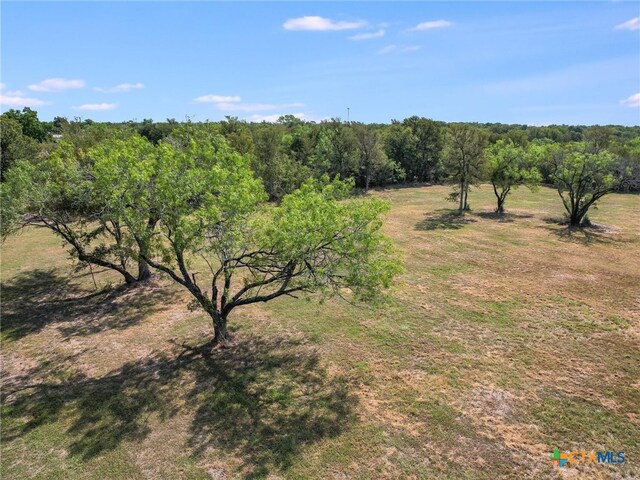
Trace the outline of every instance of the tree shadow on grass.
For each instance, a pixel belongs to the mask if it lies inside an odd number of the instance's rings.
[[[625,240],[611,237],[611,235],[614,231],[606,226],[594,224],[588,226],[576,227],[570,226],[566,219],[551,217],[542,219],[548,226],[543,227],[564,241],[586,245],[599,244],[608,244],[622,242]]]
[[[533,217],[533,214],[521,213],[506,212],[500,213],[493,211],[486,211],[482,212],[478,212],[473,215],[484,219],[493,220],[497,221],[501,223],[513,223],[516,219],[531,218]]]
[[[424,219],[419,222],[415,225],[415,229],[425,231],[462,229],[466,224],[478,222],[477,220],[467,215],[460,215],[457,210],[443,209],[439,209],[432,213],[426,214]]]
[[[213,453],[218,458],[237,457],[243,462],[237,473],[246,478],[264,477],[273,469],[286,470],[305,446],[340,433],[356,420],[354,409],[356,397],[350,393],[347,382],[341,377],[330,378],[319,364],[317,353],[297,340],[293,339],[252,337],[240,340],[228,348],[203,355],[194,349],[186,349],[180,354],[158,354],[129,364],[100,378],[73,376],[64,382],[17,385],[4,391],[3,442],[10,442],[41,426],[70,418],[68,453],[86,461],[118,446],[122,441],[142,441],[150,432],[149,418],[152,414],[161,421],[182,413],[193,417],[185,444],[176,444],[175,449],[190,449],[196,459]],[[25,381],[33,381],[34,375],[25,375]]]
[[[70,278],[61,275],[54,269],[38,269],[18,274],[0,286],[2,293],[2,336],[6,339],[16,340],[30,334],[39,332],[47,325],[56,324],[63,335],[88,335],[115,328],[126,328],[139,322],[146,316],[163,309],[170,304],[175,293],[165,291],[152,284],[130,286],[124,285],[92,292],[73,283]]]

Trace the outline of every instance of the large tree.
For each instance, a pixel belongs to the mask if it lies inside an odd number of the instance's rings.
[[[617,191],[623,191],[637,186],[639,170],[637,163],[633,158],[625,158],[616,156],[605,150],[595,152],[583,143],[575,143],[563,146],[555,145],[549,148],[549,166],[550,176],[557,190],[567,214],[570,226],[575,227],[581,226],[587,223],[587,214],[590,208],[605,195]]]
[[[145,245],[144,256],[151,266],[163,272],[190,292],[196,304],[211,317],[214,333],[213,344],[229,341],[227,324],[230,313],[238,307],[258,302],[266,302],[281,296],[315,292],[345,294],[346,288],[357,298],[374,298],[382,287],[387,286],[400,266],[390,255],[390,244],[380,233],[381,215],[388,207],[380,200],[343,200],[349,185],[338,181],[321,186],[311,180],[291,194],[285,196],[279,206],[264,203],[267,197],[260,181],[253,176],[249,158],[232,150],[223,138],[213,132],[187,125],[171,142],[161,142],[156,162],[136,172],[143,177],[139,183],[148,187],[120,192],[112,196],[133,234]],[[112,173],[112,181],[115,186],[119,178],[130,165],[123,164],[120,155],[104,156],[96,167]],[[150,211],[158,215],[158,227],[151,231],[144,227]]]
[[[441,128],[435,121],[422,117],[413,116],[404,120],[403,124],[408,126],[412,131],[414,143],[413,150],[415,157],[413,165],[414,175],[422,181],[435,182],[441,180],[441,154],[443,149]]]
[[[416,172],[415,165],[416,152],[415,141],[411,128],[396,120],[392,120],[391,125],[385,128],[385,152],[390,160],[394,161],[397,164],[404,170],[404,177],[410,181],[419,181],[418,173]]]
[[[406,173],[406,178],[413,181],[428,181],[432,182],[441,180],[442,170],[442,160],[443,138],[440,126],[432,120],[421,117],[413,116],[401,122],[393,120],[391,125],[387,130],[385,141],[385,150],[389,158],[398,163]]]
[[[487,140],[487,136],[485,132],[475,127],[465,124],[455,123],[449,125],[447,133],[447,143],[445,153],[446,168],[450,179],[454,184],[454,191],[450,194],[449,199],[458,203],[458,209],[460,216],[470,208],[468,202],[468,193],[471,185],[478,183],[482,176],[484,160],[484,150]]]
[[[499,140],[485,149],[485,156],[487,160],[488,173],[497,201],[496,213],[503,213],[506,199],[509,193],[521,185],[525,185],[533,190],[538,186],[542,178],[536,167],[537,152],[541,149],[533,144],[529,149],[515,145],[511,140],[505,141]]]
[[[0,115],[0,181],[4,181],[8,170],[20,160],[33,161],[37,159],[40,151],[40,145],[37,140],[24,134],[21,122],[17,119],[6,114]]]
[[[285,134],[285,127],[281,125],[275,125],[266,122],[255,127],[253,132],[255,148],[252,157],[252,168],[256,174],[262,181],[270,199],[278,201],[285,195],[301,185],[303,181],[311,175],[310,169],[292,158],[288,154],[291,141],[290,135]]]
[[[41,143],[50,140],[52,125],[49,123],[40,121],[38,118],[37,112],[28,107],[24,107],[22,111],[11,109],[1,115],[4,118],[8,118],[13,119],[19,122],[22,128],[22,133],[27,136]]]
[[[354,134],[350,126],[339,119],[333,119],[322,122],[321,129],[315,151],[315,167],[317,172],[321,173],[327,173],[333,176],[338,175],[343,179],[352,177],[357,173],[358,161],[357,142]]]
[[[389,166],[390,162],[384,151],[381,136],[378,131],[374,126],[360,123],[352,123],[351,125],[356,139],[358,160],[358,172],[357,179],[366,192],[369,188],[371,181],[382,176],[382,172],[394,172],[393,166]],[[386,179],[391,183],[394,179]]]

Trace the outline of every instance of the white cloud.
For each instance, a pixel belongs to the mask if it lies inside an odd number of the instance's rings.
[[[378,49],[378,54],[387,54],[397,50],[399,46],[395,45],[388,45],[379,50]]]
[[[396,45],[392,44],[384,47],[377,52],[378,54],[383,55],[393,53],[400,53],[413,52],[419,50],[421,47],[417,45]]]
[[[98,103],[94,104],[85,104],[78,106],[72,107],[77,110],[98,111],[103,111],[112,110],[117,107],[117,103]]]
[[[629,107],[636,108],[640,108],[640,93],[637,93],[633,95],[624,100],[621,100],[620,103]]]
[[[614,27],[615,30],[639,30],[640,28],[640,17],[634,17],[626,22],[619,24]]]
[[[85,82],[82,80],[69,80],[62,78],[50,78],[42,81],[36,84],[29,85],[28,88],[33,91],[42,92],[55,92],[62,91],[68,89],[77,89],[85,87]]]
[[[561,69],[538,73],[525,77],[502,80],[484,85],[480,87],[483,92],[496,95],[521,95],[536,92],[559,92],[589,86],[589,88],[608,88],[613,80],[619,81],[626,80],[636,80],[637,61],[635,57],[630,56],[601,61],[581,64],[570,65]]]
[[[364,21],[336,21],[326,18],[318,16],[305,16],[303,17],[289,19],[283,23],[283,28],[287,30],[298,31],[336,31],[362,28],[368,24]]]
[[[385,34],[385,30],[383,29],[377,30],[379,31],[368,33],[360,33],[347,38],[351,40],[358,41],[374,39],[383,37]]]
[[[97,87],[92,90],[104,93],[114,93],[127,92],[133,90],[140,89],[144,89],[144,84],[139,82],[134,84],[128,83],[124,83],[117,85],[113,87],[105,88]]]
[[[452,22],[445,20],[436,20],[430,21],[422,22],[407,31],[422,31],[440,28],[444,28],[452,26]]]
[[[0,104],[13,107],[36,107],[46,105],[50,103],[48,102],[34,98],[24,97],[21,92],[6,92],[6,94],[0,94]]]
[[[588,103],[586,104],[561,104],[541,105],[522,107],[516,107],[511,109],[512,112],[519,113],[541,113],[554,112],[552,113],[561,112],[580,112],[596,110],[602,111],[608,105],[601,103]]]
[[[198,103],[225,103],[240,102],[242,97],[238,96],[232,96],[210,95],[203,96],[197,97],[194,101]]]
[[[225,111],[232,111],[253,112],[274,110],[292,108],[304,107],[306,105],[302,103],[279,104],[259,103],[243,103],[241,96],[204,95],[206,96],[197,97],[193,102],[200,103],[212,103],[218,110]]]
[[[239,111],[250,112],[265,111],[282,109],[303,107],[306,105],[302,103],[278,104],[254,103],[241,103],[237,102],[231,103],[221,102],[216,105],[219,110],[228,111]]]

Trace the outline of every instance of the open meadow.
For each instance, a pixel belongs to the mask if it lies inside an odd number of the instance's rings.
[[[455,205],[444,200],[450,189],[443,186],[406,187],[371,192],[393,204],[383,227],[399,251],[406,268],[380,307],[360,307],[335,298],[323,303],[283,298],[235,311],[230,320],[232,344],[205,356],[193,349],[212,337],[211,321],[203,312],[188,310],[189,295],[159,274],[148,285],[125,288],[119,276],[96,268],[76,270],[61,241],[47,229],[31,227],[2,245],[2,479],[137,479],[316,478],[339,479],[406,478],[443,479],[640,478],[640,198],[636,195],[610,194],[589,215],[595,227],[571,230],[560,224],[564,208],[555,190],[544,187],[534,194],[522,187],[507,199],[505,216],[494,215],[495,199],[490,184],[470,192],[471,212],[462,218],[454,214]],[[549,458],[554,450],[623,450],[627,460],[623,465],[582,464],[559,469]]]

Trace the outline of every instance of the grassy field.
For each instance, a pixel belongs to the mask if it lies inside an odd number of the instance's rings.
[[[182,345],[201,345],[212,333],[204,314],[187,310],[188,295],[162,278],[147,286],[123,290],[118,277],[94,269],[96,288],[89,270],[76,271],[60,241],[44,230],[31,229],[9,240],[2,249],[2,479],[81,479],[369,478],[481,479],[514,478],[640,478],[640,197],[611,194],[589,215],[597,227],[576,232],[558,224],[563,211],[557,193],[547,188],[533,194],[521,188],[509,198],[505,217],[495,217],[493,192],[486,186],[470,194],[472,212],[462,220],[452,214],[445,187],[395,188],[372,193],[393,202],[385,227],[405,259],[406,268],[383,308],[356,308],[338,300],[325,302],[284,299],[238,311],[232,319],[234,345],[205,358]],[[559,469],[548,459],[554,450],[625,450],[624,465],[580,464]]]

